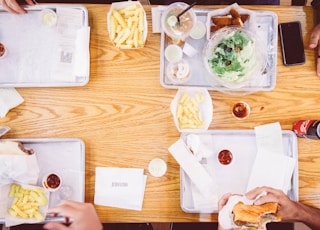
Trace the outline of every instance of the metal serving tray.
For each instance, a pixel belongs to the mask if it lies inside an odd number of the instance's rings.
[[[202,39],[196,40],[189,37],[186,39],[186,43],[188,43],[195,48],[198,52],[195,56],[189,57],[184,54],[184,58],[191,64],[192,71],[190,80],[188,82],[180,84],[174,83],[168,78],[165,71],[169,63],[164,56],[164,51],[169,43],[167,36],[161,30],[161,42],[160,65],[160,82],[163,87],[176,89],[183,86],[194,87],[204,87],[209,90],[228,91],[231,90],[219,85],[210,85],[208,79],[210,76],[204,65],[203,54],[203,49],[207,41],[206,35]],[[277,30],[278,20],[277,16],[274,12],[268,11],[255,11],[256,15],[256,26],[255,31],[259,34],[261,38],[266,38],[262,42],[267,45],[268,53],[267,67],[265,73],[262,74],[263,79],[263,83],[255,86],[254,85],[249,88],[242,88],[238,91],[269,91],[273,90],[276,84],[277,62],[277,47],[278,43],[277,38],[278,34]],[[194,9],[198,20],[202,22],[206,25],[208,12],[215,10],[213,9]],[[236,89],[231,91],[237,91]]]
[[[0,41],[7,46],[8,54],[2,61],[0,58],[0,69],[5,70],[6,75],[2,70],[0,73],[0,87],[57,87],[80,86],[86,85],[89,81],[89,76],[74,76],[74,79],[66,81],[49,77],[56,68],[50,63],[54,63],[55,58],[52,54],[53,52],[52,47],[58,46],[57,32],[52,28],[46,28],[40,24],[40,12],[44,9],[50,9],[54,11],[59,7],[78,9],[83,12],[83,27],[88,27],[88,9],[81,5],[55,4],[39,4],[41,5],[27,6],[25,8],[29,13],[25,15],[14,15],[7,12],[0,5]],[[19,66],[19,62],[25,69],[23,74],[18,72]],[[39,44],[53,44],[47,45],[48,49],[39,49]],[[90,65],[90,54],[84,64]],[[8,22],[13,25],[14,27],[8,26]],[[89,48],[89,44],[85,44],[88,46],[83,48]],[[76,59],[76,53],[73,58]],[[28,50],[28,52],[23,51]]]
[[[205,133],[196,135],[210,135],[215,141],[214,146],[210,147],[215,154],[206,159],[206,163],[203,165],[209,174],[215,174],[216,182],[219,186],[217,189],[217,196],[220,197],[224,194],[228,193],[241,194],[245,193],[251,169],[254,162],[257,150],[254,130],[212,130]],[[288,195],[293,201],[298,201],[298,184],[299,180],[298,175],[298,162],[297,137],[292,131],[284,130],[282,132],[284,149],[285,155],[294,158],[296,162],[296,164],[291,181],[291,190],[289,190]],[[195,209],[192,197],[191,181],[185,172],[180,167],[180,204],[183,211],[189,213],[207,213],[207,210],[203,210]],[[234,161],[236,157],[237,160],[227,166],[220,167],[222,166],[216,161],[217,153],[223,149],[234,149],[233,153]],[[187,137],[190,133],[182,133],[181,137],[185,142]],[[214,210],[212,213],[218,212],[218,210]],[[236,162],[238,164],[232,164]]]
[[[43,138],[39,139],[1,139],[2,142],[8,140],[21,142],[27,149],[32,148],[37,156],[40,171],[37,185],[41,187],[41,180],[47,173],[54,172],[58,173],[62,178],[62,185],[59,190],[50,194],[49,207],[54,206],[64,199],[68,199],[77,201],[84,202],[85,190],[85,144],[81,139],[73,138],[64,138],[58,139],[54,138],[52,139]],[[57,217],[58,218],[47,218],[46,221],[55,220],[57,221],[61,218]],[[0,223],[4,223],[4,217],[0,217]]]

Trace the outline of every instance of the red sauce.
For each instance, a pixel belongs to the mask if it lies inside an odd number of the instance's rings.
[[[47,186],[53,189],[57,188],[57,186],[58,188],[60,184],[60,180],[59,176],[58,176],[55,174],[50,174],[47,178],[46,182]]]
[[[247,104],[242,102],[237,102],[239,103],[236,103],[233,107],[232,111],[235,117],[242,119],[248,116],[249,115],[249,111],[248,106]]]
[[[1,42],[0,45],[0,57],[4,55],[5,51],[5,48],[3,44]]]
[[[232,153],[228,150],[221,150],[218,155],[219,162],[224,165],[227,165],[231,163],[233,158],[233,157]]]

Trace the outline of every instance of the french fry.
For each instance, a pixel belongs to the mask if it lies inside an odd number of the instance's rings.
[[[23,188],[19,185],[15,184],[12,184],[10,188],[8,196],[11,198],[14,198],[11,204],[11,206],[8,210],[9,215],[10,215],[14,217],[24,218],[22,219],[34,218],[39,221],[42,221],[46,218],[41,214],[40,209],[40,207],[48,204],[48,200],[43,189],[41,188]]]
[[[204,122],[202,118],[202,114],[200,109],[199,108],[199,104],[204,101],[204,96],[201,94],[196,94],[192,97],[191,97],[186,93],[184,93],[180,99],[177,106],[176,115],[179,123],[179,127],[182,129],[196,129],[201,128],[204,126]]]
[[[116,29],[116,25],[115,20],[113,15],[111,15],[110,20],[110,39],[113,40],[115,39]]]
[[[113,10],[113,14],[112,14],[119,24],[124,28],[126,28],[126,24],[124,19],[120,13],[116,10]]]
[[[140,5],[134,4],[135,5],[128,6],[121,9],[117,9],[112,10],[110,18],[110,39],[114,42],[115,46],[121,49],[127,49],[143,47],[144,45],[144,41],[143,37],[145,28],[145,14],[143,9]]]

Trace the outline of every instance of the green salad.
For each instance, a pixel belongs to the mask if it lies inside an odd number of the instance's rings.
[[[215,74],[223,80],[230,82],[236,82],[240,80],[245,76],[247,72],[253,68],[254,62],[254,40],[242,31],[234,31],[226,37],[221,40],[213,49],[212,55],[208,59],[209,65]]]

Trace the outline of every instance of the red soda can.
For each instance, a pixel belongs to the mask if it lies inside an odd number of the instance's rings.
[[[292,130],[294,131],[297,136],[297,137],[313,139],[320,139],[320,120],[299,120],[294,123],[293,128]]]

